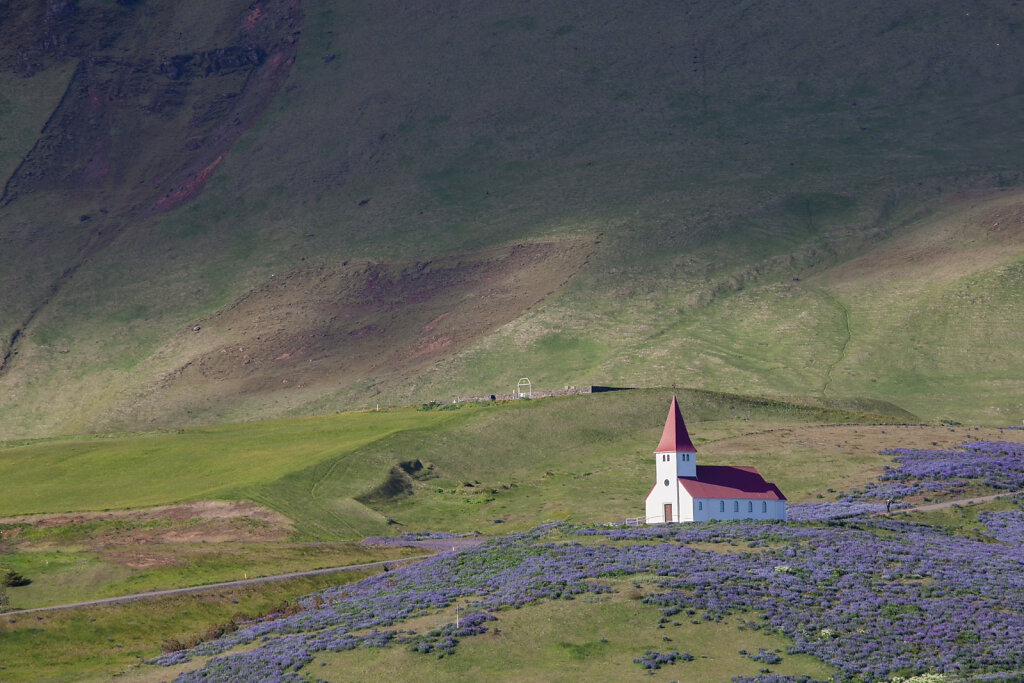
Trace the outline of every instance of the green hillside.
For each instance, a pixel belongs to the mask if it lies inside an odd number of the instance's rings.
[[[663,427],[665,410],[675,392],[692,425],[697,444],[789,424],[903,423],[915,417],[892,405],[827,406],[693,390],[675,391],[663,389],[480,404],[460,403],[457,410],[405,408],[133,434],[115,434],[9,443],[0,449],[0,473],[9,491],[0,504],[0,516],[137,508],[200,499],[247,500],[262,503],[287,517],[300,537],[355,541],[376,533],[435,528],[469,530],[502,517],[513,528],[525,528],[549,518],[571,515],[586,519],[633,516],[649,485],[650,453]],[[843,464],[814,451],[794,453],[794,462],[781,462],[753,447],[742,455],[798,500],[820,491],[820,482],[809,481],[798,462],[843,473],[875,468],[888,458],[869,453]],[[386,523],[389,516],[402,524],[398,530]],[[713,465],[719,458],[713,450],[705,455]]]
[[[51,6],[17,0],[0,8],[0,174],[0,439],[328,413],[343,409],[506,391],[523,375],[543,389],[585,384],[696,387],[761,395],[887,400],[920,415],[1005,424],[1022,417],[1021,333],[1012,305],[1023,294],[1024,202],[1021,193],[1021,6],[989,0],[965,7],[930,3],[697,3],[641,2],[438,8],[432,3],[235,2],[119,3],[90,0]]]
[[[416,548],[372,548],[357,543],[368,536],[391,536],[425,529],[493,534],[525,529],[547,520],[608,521],[637,517],[651,482],[652,449],[659,438],[672,394],[677,394],[704,464],[753,464],[794,502],[818,499],[831,484],[845,489],[876,477],[891,457],[877,453],[883,446],[925,444],[969,435],[947,432],[946,426],[906,426],[916,417],[894,406],[785,401],[704,391],[656,389],[430,408],[426,406],[157,431],[15,441],[0,444],[0,474],[6,494],[0,502],[0,570],[9,566],[32,582],[9,590],[13,607],[28,607],[250,577],[422,553]]]

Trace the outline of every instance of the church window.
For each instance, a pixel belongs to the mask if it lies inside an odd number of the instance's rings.
[[[723,500],[721,501],[720,502],[720,512],[725,512],[725,501]]]
[[[703,510],[703,505],[702,501],[698,501],[698,510]]]
[[[739,512],[739,501],[734,501],[734,512]]]
[[[752,501],[748,501],[748,513],[752,513],[753,511],[753,505]]]
[[[762,513],[767,513],[767,501],[762,501]]]
[[[670,485],[670,481],[669,479],[665,479],[664,482],[664,484],[666,487]]]

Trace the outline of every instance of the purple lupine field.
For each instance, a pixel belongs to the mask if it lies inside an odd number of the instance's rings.
[[[896,466],[887,466],[877,482],[870,483],[861,489],[855,489],[845,493],[842,499],[847,502],[866,502],[893,499],[897,501],[914,496],[927,494],[956,492],[967,486],[981,487],[995,492],[1024,490],[1024,444],[1004,441],[971,441],[954,450],[898,448],[882,452],[893,456]]]
[[[767,629],[790,638],[789,650],[740,653],[768,666],[793,653],[807,653],[836,668],[836,680],[878,681],[925,672],[945,674],[947,680],[1021,680],[1024,666],[1024,510],[980,513],[985,534],[957,535],[943,528],[867,515],[878,507],[850,502],[810,504],[790,521],[742,521],[636,527],[547,524],[466,550],[450,552],[351,584],[303,597],[304,612],[249,624],[218,640],[159,657],[154,662],[170,666],[200,655],[221,655],[237,645],[258,642],[256,649],[214,657],[199,670],[179,675],[177,681],[309,681],[303,669],[319,651],[337,652],[360,647],[405,647],[429,656],[458,656],[459,642],[500,625],[502,611],[541,601],[567,600],[583,594],[610,592],[609,579],[643,573],[661,577],[646,588],[652,623],[676,620],[735,623],[742,629]],[[952,451],[894,450],[900,483],[980,480],[1002,489],[1021,483],[1024,443],[972,442]],[[422,633],[403,629],[402,621],[466,600],[474,596],[459,623]],[[689,652],[650,650],[636,653],[634,660],[639,667],[672,669],[672,676],[684,681]],[[803,681],[766,672],[756,677],[736,677],[734,681]],[[828,505],[840,505],[838,514],[829,514]],[[715,552],[718,543],[732,552]]]

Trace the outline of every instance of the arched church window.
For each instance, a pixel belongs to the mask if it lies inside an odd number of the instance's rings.
[[[739,501],[734,501],[734,512],[739,512]]]
[[[748,501],[748,513],[752,513],[753,511],[753,505],[752,501]]]
[[[762,513],[767,513],[767,501],[762,501]]]
[[[726,501],[722,500],[720,502],[720,512],[725,512],[725,502]]]

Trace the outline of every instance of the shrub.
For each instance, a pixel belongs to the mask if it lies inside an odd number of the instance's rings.
[[[0,568],[0,587],[15,587],[27,585],[31,583],[31,580],[10,568]]]

